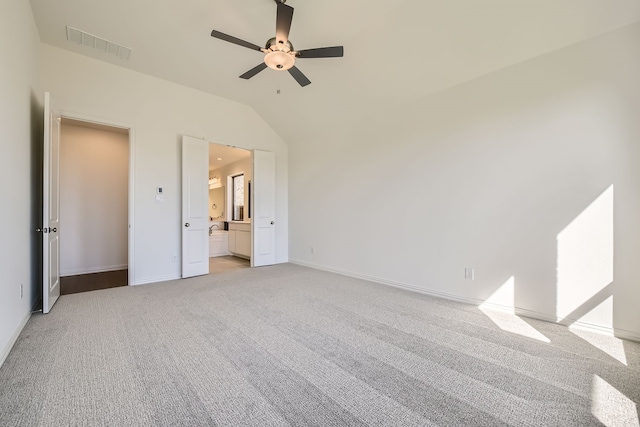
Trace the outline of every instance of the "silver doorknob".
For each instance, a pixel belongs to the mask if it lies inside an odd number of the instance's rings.
[[[189,227],[191,225],[189,223],[185,223],[185,227]]]

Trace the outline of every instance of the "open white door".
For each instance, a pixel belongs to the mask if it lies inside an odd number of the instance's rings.
[[[208,173],[209,143],[203,140],[183,135],[182,142],[182,278],[209,274],[208,204]]]
[[[267,151],[253,150],[253,161],[252,204],[252,234],[253,240],[252,244],[251,265],[255,267],[275,264],[275,154]]]
[[[52,107],[50,94],[45,91],[44,108],[43,175],[43,226],[41,230],[43,238],[43,257],[42,261],[43,277],[43,313],[48,314],[60,295],[59,252],[59,153],[60,129],[60,117]]]

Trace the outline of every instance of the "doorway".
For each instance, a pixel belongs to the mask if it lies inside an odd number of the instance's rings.
[[[252,173],[252,159],[251,152],[243,149],[210,143],[209,149],[209,272],[212,274],[250,267],[251,251],[251,232],[250,189]]]
[[[128,285],[130,274],[129,219],[130,157],[130,129],[62,116],[60,132],[60,258],[61,294],[66,294],[96,290]]]
[[[251,180],[241,180],[247,183],[246,196],[242,211],[242,221],[233,219],[229,212],[230,203],[226,203],[224,213],[216,216],[211,215],[209,197],[210,184],[220,186],[226,173],[220,172],[221,176],[214,176],[213,171],[217,168],[209,168],[210,142],[183,134],[182,140],[182,279],[209,274],[210,242],[210,232],[215,228],[220,229],[222,224],[228,231],[228,252],[234,255],[241,255],[250,260],[251,268],[275,264],[275,153],[255,149],[251,151],[247,151],[250,169],[243,171],[242,176],[250,170]],[[227,174],[227,188],[231,185],[232,178],[241,172]],[[244,205],[249,207],[245,221]],[[228,200],[229,187],[224,192]],[[218,224],[212,224],[215,218],[219,218]],[[233,192],[240,198],[240,191]]]

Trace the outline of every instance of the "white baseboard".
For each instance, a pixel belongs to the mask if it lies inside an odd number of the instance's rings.
[[[135,286],[147,284],[167,281],[180,279],[182,278],[179,274],[177,275],[173,275],[161,276],[151,277],[135,280],[136,281],[131,283]]]
[[[119,265],[115,265],[100,267],[89,268],[70,270],[62,270],[61,268],[60,274],[62,277],[96,273],[114,271],[128,269],[128,264],[121,264]]]
[[[393,287],[407,290],[423,294],[478,306],[482,304],[487,307],[492,309],[512,311],[515,315],[526,317],[558,324],[570,323],[572,327],[577,328],[591,332],[613,336],[627,340],[640,342],[640,335],[631,331],[583,322],[571,319],[566,319],[561,323],[555,318],[553,318],[543,313],[520,308],[514,308],[493,304],[480,300],[423,288],[414,285],[382,279],[376,277],[364,275],[342,270],[330,268],[302,261],[294,260],[289,260],[290,263],[364,280]]]
[[[0,354],[0,366],[1,368],[10,352],[18,338],[23,329],[31,316],[31,312],[28,312],[18,326],[10,338],[8,342],[5,347]]]

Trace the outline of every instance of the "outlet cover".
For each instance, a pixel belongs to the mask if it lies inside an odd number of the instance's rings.
[[[465,279],[470,280],[474,280],[474,269],[472,268],[465,268]]]

